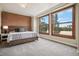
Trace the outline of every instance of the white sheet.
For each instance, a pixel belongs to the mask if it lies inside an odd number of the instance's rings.
[[[28,32],[19,32],[9,33],[8,36],[7,42],[9,42],[15,40],[23,39],[28,38],[37,37],[37,33],[36,32],[32,32],[30,31]]]

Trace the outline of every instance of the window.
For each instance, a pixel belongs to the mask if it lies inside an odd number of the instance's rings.
[[[39,24],[39,32],[42,33],[49,33],[49,15],[45,15],[47,16],[40,17]]]
[[[73,15],[74,11],[74,7],[70,7],[65,9],[52,13],[52,34],[55,35],[66,37],[74,38],[75,37],[74,33],[75,35],[75,27],[74,14]]]

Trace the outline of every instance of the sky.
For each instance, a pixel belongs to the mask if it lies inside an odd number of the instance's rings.
[[[60,23],[63,22],[67,22],[71,21],[72,23],[72,9],[70,8],[68,9],[57,13],[58,17],[57,15],[58,19],[57,21]],[[44,22],[48,24],[48,16],[45,16],[42,18],[46,20],[42,20],[40,21]]]
[[[58,22],[65,22],[72,21],[72,9],[70,9],[72,8],[68,9],[58,13]]]
[[[49,18],[50,17],[46,16],[42,18],[46,20],[42,20],[42,22],[46,22],[44,23],[48,24],[48,20]]]

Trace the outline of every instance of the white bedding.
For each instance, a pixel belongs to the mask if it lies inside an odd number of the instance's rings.
[[[37,33],[36,32],[32,32],[30,31],[28,32],[19,32],[9,33],[8,36],[7,42],[9,42],[15,40],[23,39],[28,38],[37,37]]]

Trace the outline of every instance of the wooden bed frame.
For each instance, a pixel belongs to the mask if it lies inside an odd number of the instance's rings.
[[[6,41],[2,41],[2,43],[0,47],[7,47],[16,46],[17,45],[26,43],[36,41],[34,40],[38,40],[38,37],[34,37],[32,38],[21,39],[17,40],[11,41],[9,43]]]

